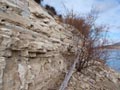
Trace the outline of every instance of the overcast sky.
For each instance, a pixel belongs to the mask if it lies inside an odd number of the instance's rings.
[[[79,13],[82,15],[82,14],[89,13],[90,11],[93,7],[97,10],[99,10],[100,14],[99,12],[99,17],[97,21],[98,24],[104,24],[109,26],[110,27],[109,32],[109,36],[110,38],[108,39],[115,41],[113,42],[117,42],[120,41],[120,0],[44,0],[43,4],[44,2],[44,4],[48,4],[55,7],[58,13],[61,14],[62,12],[62,15],[65,11],[64,6],[65,5],[67,9],[72,10],[74,10],[74,12]]]

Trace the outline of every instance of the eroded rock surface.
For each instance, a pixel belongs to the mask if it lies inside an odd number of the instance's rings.
[[[74,40],[76,37],[71,29],[66,25],[59,24],[40,6],[32,0],[1,0],[0,3],[0,90],[55,90],[53,89],[58,90],[59,87],[64,78],[70,64],[71,65],[72,64],[74,56],[69,56],[71,55],[65,57],[62,52],[67,52],[68,49],[71,45],[72,47],[71,51],[74,52],[76,51]],[[96,77],[90,78],[97,72],[94,67],[95,73],[91,72],[89,68],[86,72],[88,76],[84,76],[84,75],[79,73],[79,74],[75,72],[69,84],[68,90],[120,90],[120,79],[119,74],[118,74],[114,72],[113,73],[111,69],[106,70],[106,68],[102,69],[101,70],[97,75],[96,73]],[[106,88],[101,89],[100,85],[102,86],[101,82],[99,83],[100,79],[104,78],[108,79],[106,81],[105,79]],[[115,89],[109,89],[109,83],[115,87]],[[92,88],[95,84],[96,86]]]

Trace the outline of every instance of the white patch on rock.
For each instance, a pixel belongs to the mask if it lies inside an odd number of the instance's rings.
[[[26,78],[25,80],[26,73],[27,71],[25,66],[21,64],[18,64],[18,69],[19,77],[21,81],[21,83],[20,90],[24,89],[25,88]]]
[[[18,64],[18,70],[19,76],[21,83],[20,90],[24,90],[22,89],[27,90],[28,90],[29,85],[28,87],[28,85],[31,83],[33,86],[34,84],[34,79],[35,77],[32,73],[31,67],[32,68],[30,65],[24,64]]]

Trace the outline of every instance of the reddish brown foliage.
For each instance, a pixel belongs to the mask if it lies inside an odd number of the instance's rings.
[[[107,43],[105,39],[105,36],[103,35],[102,37],[103,32],[104,34],[105,29],[105,27],[103,26],[96,26],[95,23],[95,19],[94,15],[90,15],[86,18],[80,17],[77,16],[72,13],[73,14],[68,14],[64,20],[65,23],[70,25],[74,27],[80,31],[80,32],[83,36],[83,37],[79,39],[82,39],[82,47],[80,51],[81,51],[80,54],[79,62],[77,66],[77,70],[80,71],[84,68],[89,66],[90,64],[90,66],[94,64],[94,62],[99,60],[104,57],[105,60],[106,56],[107,55],[105,50],[99,49],[97,48],[103,47],[105,43]]]
[[[83,35],[87,36],[88,33],[91,27],[92,26],[87,23],[86,22],[84,18],[80,17],[68,16],[69,17],[65,18],[65,23],[73,26],[80,31]]]

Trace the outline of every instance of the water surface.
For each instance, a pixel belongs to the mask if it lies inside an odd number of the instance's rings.
[[[120,49],[112,49],[107,51],[109,51],[109,57],[107,61],[107,65],[116,70],[120,72]]]

